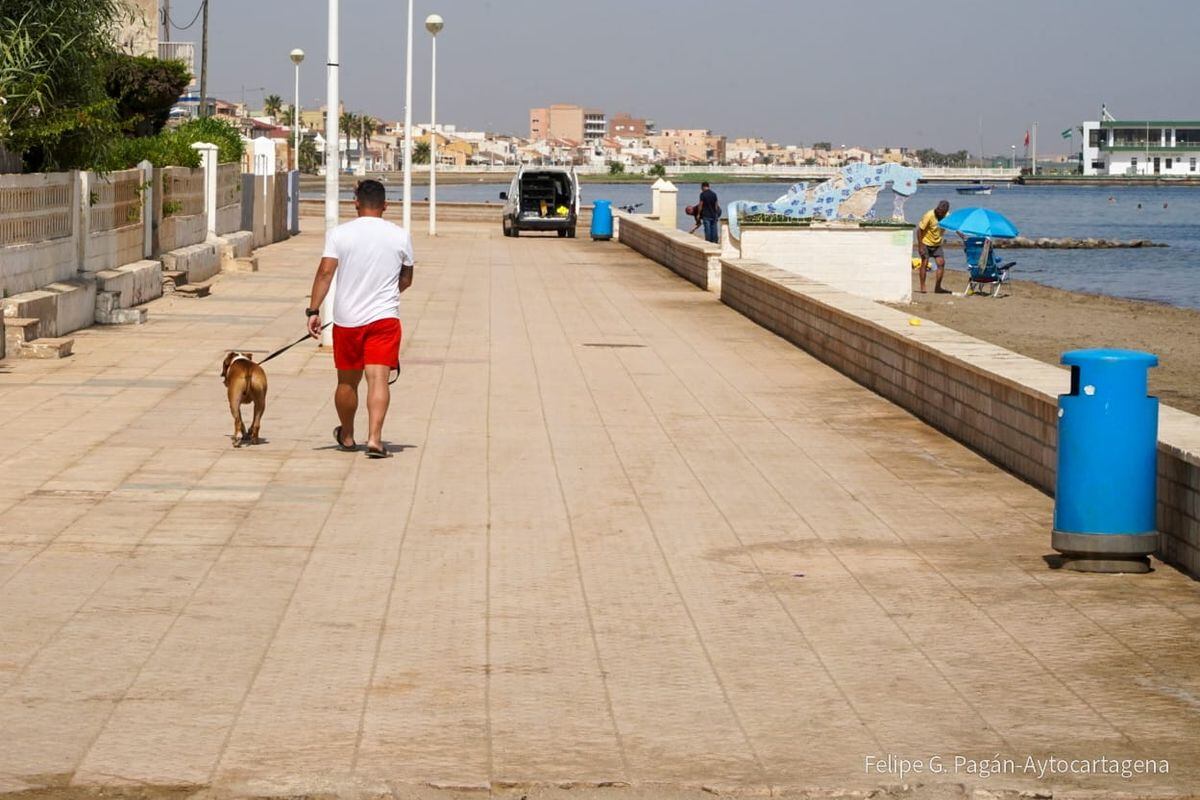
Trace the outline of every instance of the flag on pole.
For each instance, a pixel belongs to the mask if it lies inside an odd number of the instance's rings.
[[[1073,136],[1074,128],[1069,128],[1061,131],[1061,138],[1065,139],[1069,139]]]
[[[1030,144],[1030,132],[1027,130],[1025,134],[1024,143],[1024,147],[1028,148]]]

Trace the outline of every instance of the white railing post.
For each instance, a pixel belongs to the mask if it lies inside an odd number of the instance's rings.
[[[149,259],[152,255],[153,241],[153,193],[154,189],[153,182],[154,169],[152,163],[147,160],[144,160],[137,165],[141,172],[142,221],[144,234],[143,258]]]
[[[76,173],[77,177],[76,182],[79,194],[74,211],[75,218],[74,233],[76,237],[76,245],[77,271],[85,270],[87,264],[91,217],[91,173],[84,169]]]
[[[668,181],[664,181],[664,186],[660,188],[659,222],[673,231],[677,225],[677,219],[678,189],[674,184]]]
[[[667,181],[660,177],[651,185],[652,195],[651,215],[657,217],[660,215],[661,207],[661,192],[663,187],[667,185]]]
[[[215,144],[199,142],[192,145],[201,155],[201,167],[204,171],[204,205],[206,218],[208,237],[213,239],[216,235],[217,221],[218,157],[218,148]]]

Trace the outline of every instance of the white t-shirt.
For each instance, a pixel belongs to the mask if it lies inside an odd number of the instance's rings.
[[[405,229],[381,218],[364,216],[338,226],[327,233],[323,257],[337,259],[336,284],[332,321],[339,327],[360,327],[380,319],[399,318],[399,279],[402,265],[414,265],[412,239]]]

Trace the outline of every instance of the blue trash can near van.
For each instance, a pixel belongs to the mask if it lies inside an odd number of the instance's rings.
[[[593,240],[600,241],[607,241],[611,239],[613,234],[613,217],[611,205],[611,201],[602,199],[594,201],[593,212],[590,234]]]
[[[1148,556],[1157,550],[1156,489],[1158,398],[1148,396],[1148,369],[1159,364],[1156,355],[1137,351],[1098,349],[1066,352],[1061,361],[1072,368],[1071,392],[1059,397],[1057,465],[1057,479],[1052,547],[1064,555],[1064,567],[1081,571],[1108,572],[1149,572]]]

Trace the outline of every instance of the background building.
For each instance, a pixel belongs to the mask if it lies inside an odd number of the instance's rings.
[[[678,162],[692,164],[723,164],[726,158],[726,140],[724,136],[717,136],[705,129],[665,129],[659,134],[647,137],[649,145],[659,151],[664,159],[670,162]]]
[[[158,0],[122,0],[129,12],[127,17],[123,18],[116,35],[116,46],[123,52],[136,56],[158,56],[159,31]]]
[[[609,120],[608,132],[610,136],[624,138],[642,138],[653,133],[653,122],[642,118],[635,118],[626,113],[618,113]]]
[[[1166,175],[1200,177],[1197,164],[1200,157],[1200,121],[1108,120],[1084,122],[1081,158],[1084,175]]]
[[[530,110],[530,139],[535,141],[547,139],[562,139],[578,143],[603,139],[607,134],[607,122],[603,111],[596,109],[586,109],[580,106],[571,104],[556,104],[543,108],[534,108]]]
[[[608,127],[605,115],[603,111],[596,109],[584,109],[584,125],[583,140],[589,142],[595,142],[602,139],[607,136],[608,131]]]

